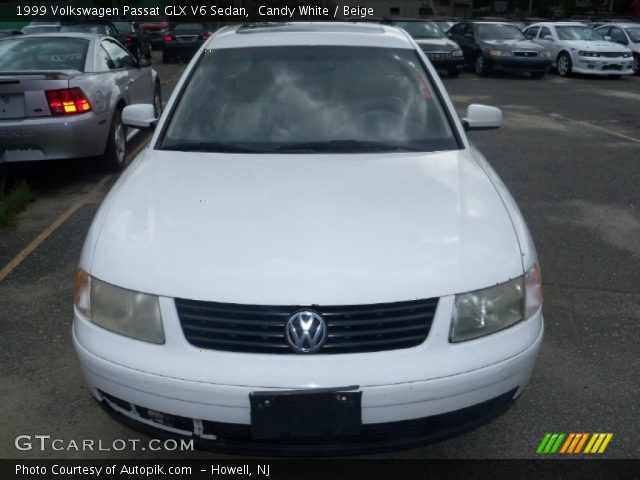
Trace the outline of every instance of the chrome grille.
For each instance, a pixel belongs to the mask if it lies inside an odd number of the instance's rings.
[[[599,54],[599,56],[609,58],[618,58],[623,56],[623,53],[621,52],[598,52]]]
[[[513,55],[517,57],[529,57],[529,58],[538,56],[538,52],[536,51],[515,51],[514,50]]]
[[[327,326],[327,342],[315,353],[331,354],[368,352],[409,348],[421,344],[427,337],[439,301],[435,299],[364,305],[338,306],[268,306],[235,304],[176,299],[175,303],[184,334],[188,342],[197,347],[215,350],[254,353],[294,354],[285,337],[285,326],[290,316],[301,309],[312,309],[323,317]]]

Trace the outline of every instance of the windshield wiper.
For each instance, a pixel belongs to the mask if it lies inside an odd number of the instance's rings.
[[[265,151],[265,150],[252,147],[242,143],[226,142],[187,142],[183,143],[179,143],[160,146],[162,151],[163,150],[193,152],[212,152],[235,153],[260,153]]]
[[[405,145],[390,143],[368,141],[352,140],[332,140],[328,141],[305,142],[281,144],[275,147],[273,151],[281,153],[286,152],[353,152],[353,153],[362,152],[397,151],[419,151],[419,149],[413,148]]]

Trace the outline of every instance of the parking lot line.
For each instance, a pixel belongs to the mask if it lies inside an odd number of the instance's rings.
[[[578,121],[576,122],[584,125],[610,134],[640,144],[640,138],[633,137],[613,130],[608,128],[604,127],[585,121]]]
[[[0,283],[54,232],[63,224],[93,196],[93,194],[101,188],[111,179],[112,175],[109,174],[102,177],[91,190],[84,195],[81,199],[70,207],[64,212],[52,223],[44,230],[26,247],[21,251],[0,270]],[[143,143],[130,154],[130,159],[133,159],[148,143],[148,141]]]

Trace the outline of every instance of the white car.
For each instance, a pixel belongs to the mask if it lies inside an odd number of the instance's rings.
[[[633,70],[636,75],[640,75],[640,23],[609,23],[596,28],[596,31],[602,35],[605,39],[628,47],[633,52]]]
[[[578,22],[542,22],[530,25],[523,31],[526,37],[551,51],[553,60],[552,66],[556,68],[559,75],[567,76],[573,73],[616,76],[633,74],[633,57],[630,49],[617,43],[607,41],[598,33],[590,27]]]
[[[226,27],[212,35],[187,67],[157,125],[149,147],[134,160],[104,200],[86,238],[74,284],[74,344],[91,393],[115,417],[137,428],[195,439],[195,445],[219,449],[314,455],[407,446],[470,429],[501,412],[524,391],[537,359],[543,336],[540,271],[534,244],[514,200],[482,154],[469,143],[464,130],[497,128],[503,119],[499,109],[472,104],[460,121],[439,77],[413,39],[401,29],[379,25],[336,23],[292,23]],[[124,123],[141,129],[155,125],[153,105],[130,105],[123,112]]]

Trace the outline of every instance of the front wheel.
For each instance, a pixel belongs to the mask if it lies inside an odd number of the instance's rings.
[[[632,67],[634,75],[640,75],[640,57],[636,55],[634,55],[633,67]]]
[[[126,152],[126,129],[122,122],[122,111],[117,109],[113,117],[106,148],[104,153],[100,160],[101,169],[107,172],[114,173],[120,171],[125,166]]]
[[[572,63],[569,54],[565,53],[561,53],[558,57],[557,62],[557,71],[559,75],[565,77],[570,75],[572,71]]]
[[[452,78],[455,78],[459,76],[459,70],[456,68],[452,68],[448,69],[448,76]]]
[[[173,62],[173,58],[167,52],[163,52],[163,57],[162,55],[163,61],[163,63],[168,64]]]
[[[530,72],[531,77],[535,79],[540,79],[544,78],[545,74],[545,72]]]

